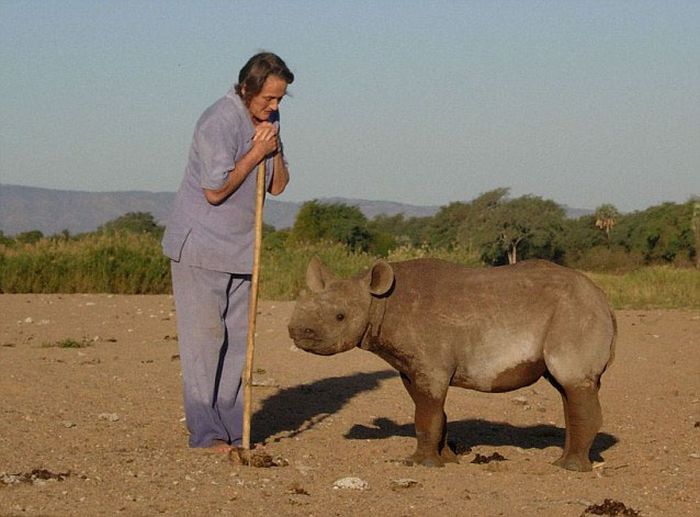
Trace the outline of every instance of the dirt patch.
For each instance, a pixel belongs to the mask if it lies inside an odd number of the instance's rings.
[[[214,454],[186,448],[173,299],[167,296],[55,295],[0,295],[0,479],[20,481],[0,484],[0,515],[206,515],[356,515],[370,511],[388,515],[546,515],[579,516],[623,507],[640,515],[695,515],[700,504],[698,492],[700,465],[700,311],[622,311],[617,314],[620,332],[615,362],[603,378],[601,394],[605,423],[593,446],[594,470],[588,473],[567,472],[549,464],[559,457],[564,438],[560,396],[544,381],[512,393],[486,394],[451,388],[446,406],[450,439],[461,460],[438,470],[406,465],[403,460],[414,450],[413,407],[395,371],[377,357],[358,349],[334,357],[317,357],[297,350],[285,333],[292,303],[261,302],[258,319],[252,440],[262,453],[259,468],[243,465],[224,454]],[[473,463],[478,456],[489,461]]]
[[[624,503],[618,501],[614,501],[606,498],[602,504],[591,505],[586,508],[583,515],[590,514],[595,515],[618,516],[618,515],[625,516],[636,517],[640,514],[635,510],[631,508],[627,508]]]
[[[480,464],[484,464],[489,463],[493,461],[506,461],[506,458],[497,452],[495,452],[488,456],[479,454],[476,454],[474,458],[470,463]]]

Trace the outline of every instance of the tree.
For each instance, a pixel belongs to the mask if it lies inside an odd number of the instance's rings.
[[[11,238],[5,235],[4,232],[0,230],[0,245],[5,246],[11,246],[15,241]]]
[[[479,227],[474,229],[472,234],[475,244],[479,247],[484,261],[496,264],[504,263],[515,264],[519,259],[534,257],[561,260],[563,250],[560,240],[565,218],[565,210],[553,201],[530,195],[499,203],[487,212]]]
[[[369,223],[369,228],[375,237],[375,247],[379,255],[385,255],[380,251],[384,250],[387,252],[399,245],[408,245],[419,246],[426,242],[428,233],[427,228],[432,220],[432,217],[412,217],[406,220],[402,213],[391,216],[380,214],[374,217]]]
[[[143,233],[153,234],[157,236],[162,235],[164,228],[157,224],[152,214],[148,212],[129,212],[100,226],[97,231],[100,232],[112,232]]]
[[[70,240],[71,237],[70,232],[68,229],[63,229],[60,233],[54,236],[54,238],[60,239],[65,241]]]
[[[368,222],[366,218],[358,208],[340,203],[326,204],[313,200],[303,204],[296,218],[289,237],[291,242],[315,242],[326,240],[343,243],[356,251],[368,251],[373,243],[373,236],[368,227]]]
[[[483,229],[488,226],[487,222],[492,218],[494,214],[503,204],[507,202],[507,197],[509,192],[508,188],[500,187],[481,194],[469,203],[464,213],[457,232],[457,242],[468,249],[479,248],[480,244],[483,240],[482,233]]]
[[[611,204],[603,204],[596,209],[594,217],[595,219],[595,226],[605,232],[608,246],[610,248],[610,233],[620,216],[620,214],[616,208]]]
[[[575,219],[565,219],[561,239],[562,246],[565,251],[565,260],[567,264],[575,264],[580,258],[584,256],[593,248],[606,245],[605,236],[595,225],[595,215],[584,215]]]
[[[274,252],[284,250],[289,238],[289,230],[282,230],[278,231],[271,225],[263,224],[262,245],[264,250],[268,252]]]
[[[38,230],[31,230],[33,231],[24,232],[16,235],[15,239],[18,243],[25,244],[33,244],[41,240],[44,236],[42,232]]]
[[[453,202],[448,205],[441,207],[439,211],[434,215],[427,228],[427,244],[433,248],[449,248],[456,244],[458,240],[458,231],[467,216],[469,209],[469,205],[462,202]]]
[[[429,231],[428,230],[430,224],[433,219],[432,215],[422,217],[412,217],[405,221],[405,225],[401,234],[407,237],[410,243],[415,246],[419,246],[428,242]]]
[[[454,202],[440,209],[428,226],[429,234],[428,244],[432,247],[441,248],[450,248],[457,244],[465,245],[469,248],[473,244],[471,236],[488,218],[490,212],[503,203],[509,192],[509,188],[498,188],[481,194],[469,203],[459,202]]]
[[[668,202],[647,209],[643,211],[624,215],[619,220],[614,240],[625,247],[629,251],[641,254],[647,264],[657,263],[684,262],[692,260],[696,252],[693,224],[693,214],[695,202],[691,200],[683,204]]]
[[[373,237],[373,250],[379,255],[386,256],[392,249],[396,248],[399,244],[409,241],[409,237],[405,234],[406,222],[402,213],[391,216],[380,214],[376,216],[368,223],[368,228]]]

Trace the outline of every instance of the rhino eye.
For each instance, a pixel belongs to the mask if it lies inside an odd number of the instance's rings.
[[[345,319],[345,315],[342,313],[338,313],[336,316],[336,320],[339,321],[339,322],[344,320]]]

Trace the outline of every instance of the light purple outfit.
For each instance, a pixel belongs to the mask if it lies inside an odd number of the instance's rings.
[[[170,258],[177,319],[186,421],[190,432],[189,445],[193,447],[206,447],[218,439],[238,446],[242,436],[243,391],[241,387],[241,375],[245,361],[249,296],[254,244],[256,171],[249,174],[240,187],[220,205],[212,205],[206,200],[203,188],[215,190],[223,187],[233,166],[251,149],[254,128],[245,105],[233,89],[206,110],[197,122],[185,173],[174,203],[162,242],[164,254]],[[266,184],[268,188],[272,177],[272,159],[268,159],[266,166]]]

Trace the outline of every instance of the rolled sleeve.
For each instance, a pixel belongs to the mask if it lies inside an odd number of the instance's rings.
[[[230,173],[235,168],[235,158],[237,153],[236,138],[231,124],[222,117],[210,116],[201,119],[195,136],[199,161],[201,167],[200,186],[206,189],[217,190],[223,187]]]

